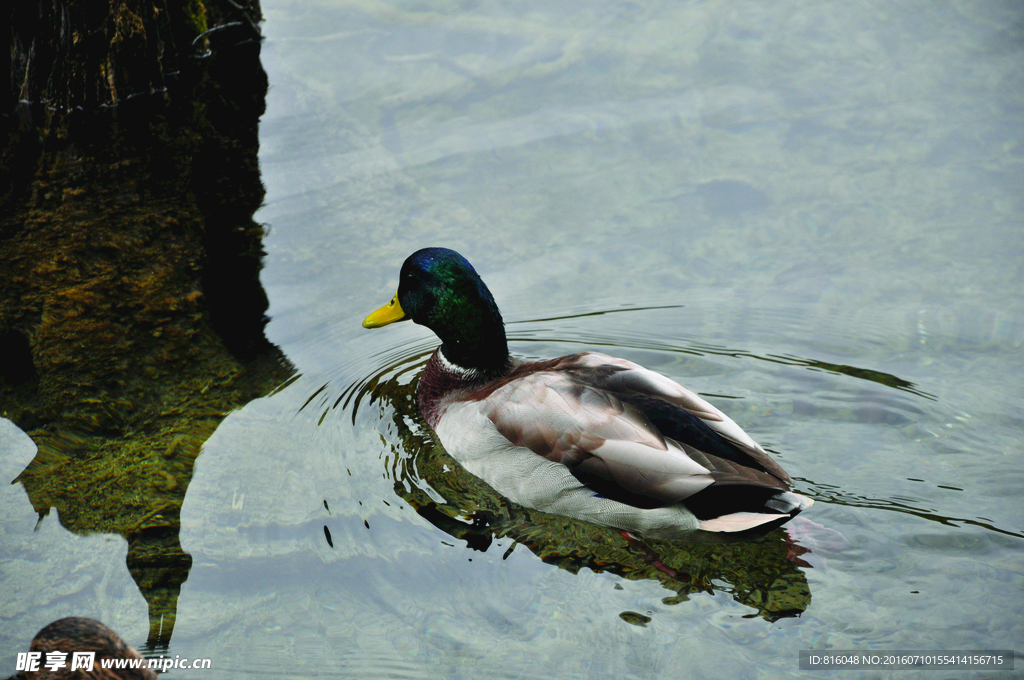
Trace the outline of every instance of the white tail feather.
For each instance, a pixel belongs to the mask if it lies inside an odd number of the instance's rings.
[[[704,531],[715,532],[736,532],[749,530],[770,522],[774,522],[788,517],[786,515],[743,512],[739,512],[721,516],[713,519],[701,521],[699,528]]]
[[[787,491],[778,493],[766,502],[765,506],[772,510],[786,514],[793,514],[801,512],[813,504],[813,500],[802,495]]]

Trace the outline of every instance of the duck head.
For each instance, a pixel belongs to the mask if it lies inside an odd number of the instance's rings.
[[[442,341],[441,352],[446,360],[457,366],[490,374],[506,370],[510,361],[503,321],[492,295],[471,264],[457,252],[444,248],[424,248],[410,255],[401,268],[398,290],[390,302],[369,315],[363,322],[364,328],[376,328],[407,319],[431,329]]]

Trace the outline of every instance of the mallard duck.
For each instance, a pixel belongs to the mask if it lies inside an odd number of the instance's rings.
[[[725,414],[693,392],[659,374],[627,360],[589,351],[538,362],[519,361],[510,356],[502,317],[489,290],[470,263],[457,252],[443,248],[425,248],[405,259],[395,297],[364,320],[364,328],[376,328],[407,319],[431,329],[442,342],[427,362],[416,391],[420,410],[449,455],[508,499],[523,506],[655,538],[678,538],[699,530],[711,532],[739,532],[778,526],[810,506],[813,501],[790,490],[791,478],[762,448]]]

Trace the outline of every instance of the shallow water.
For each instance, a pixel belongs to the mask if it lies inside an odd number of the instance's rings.
[[[261,129],[261,163],[268,198],[257,219],[270,225],[263,283],[271,302],[268,336],[299,369],[301,379],[229,416],[204,446],[182,510],[181,546],[193,557],[168,654],[213,659],[212,677],[267,675],[354,677],[774,677],[798,674],[799,649],[1020,649],[1024,640],[1024,519],[1022,515],[1024,395],[1024,14],[1017,3],[600,3],[579,11],[545,4],[312,2],[264,2],[269,98]],[[515,355],[536,359],[592,348],[643,363],[706,395],[774,454],[816,504],[785,531],[741,545],[651,545],[676,576],[658,570],[614,532],[515,509],[460,470],[433,444],[408,397],[434,336],[411,323],[366,332],[359,321],[393,294],[402,259],[428,244],[456,248],[475,264],[501,306]],[[40,627],[64,614],[94,615],[140,646],[149,628],[146,605],[128,573],[121,538],[68,534],[53,513],[38,523],[22,488],[0,487],[2,662],[6,665]],[[29,438],[4,420],[0,432],[3,475],[12,480],[34,454]]]

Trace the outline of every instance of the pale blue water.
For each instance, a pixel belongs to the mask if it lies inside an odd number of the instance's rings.
[[[304,376],[293,385],[230,416],[205,446],[183,506],[181,544],[195,561],[180,598],[170,654],[214,660],[204,677],[761,677],[798,676],[799,649],[1022,649],[1024,641],[1024,446],[1024,10],[1018,2],[748,2],[596,3],[584,8],[546,3],[356,3],[266,1],[264,63],[272,83],[261,131],[261,163],[268,199],[256,219],[270,225],[263,282],[271,301],[269,334]],[[548,564],[506,536],[481,553],[413,512],[408,496],[440,478],[396,469],[433,459],[401,442],[388,402],[341,400],[374,374],[413,367],[434,338],[412,323],[366,332],[359,321],[393,294],[402,259],[428,244],[455,248],[471,260],[495,294],[518,356],[549,357],[590,347],[638,361],[706,395],[771,451],[817,502],[793,528],[805,565],[778,562],[811,593],[801,615],[769,620],[743,601],[737,585],[717,571],[712,590],[672,605],[663,582]],[[0,637],[7,660],[45,623],[68,613],[97,616],[141,646],[148,630],[146,605],[128,575],[121,538],[70,535],[52,514],[39,526],[21,486],[1,487]],[[30,440],[8,423],[0,431],[4,478],[12,479],[34,454]],[[625,610],[651,617],[645,628],[622,620]],[[965,677],[935,671],[897,677]]]

